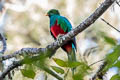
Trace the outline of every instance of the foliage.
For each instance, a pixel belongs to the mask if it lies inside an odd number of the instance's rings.
[[[47,56],[45,55],[39,55],[32,57],[25,55],[24,56],[24,60],[22,61],[23,65],[24,63],[25,65],[24,69],[21,69],[21,74],[22,72],[23,76],[34,79],[35,75],[36,75],[35,70],[37,68],[38,68],[50,74],[58,79],[62,80],[62,78],[56,74],[56,73],[60,74],[59,73],[64,75],[68,74],[63,70],[66,69],[76,68],[76,72],[74,76],[73,74],[73,79],[76,80],[82,79],[81,80],[84,78],[85,74],[86,75],[90,72],[87,72],[91,69],[90,68],[87,64],[87,63],[80,61],[73,61],[75,62],[68,61],[64,61],[60,59],[56,58],[53,58],[53,59],[58,66],[51,66],[52,70],[50,68],[48,64],[47,66]],[[61,67],[58,67],[59,66]],[[53,70],[55,71],[52,71]],[[80,77],[77,77],[78,76]]]
[[[46,72],[55,77],[58,79],[62,80],[62,79],[59,75],[63,74],[64,75],[68,74],[71,72],[66,72],[65,69],[69,69],[73,68],[77,69],[75,70],[75,74],[72,76],[73,80],[83,80],[85,76],[89,74],[89,72],[91,69],[86,62],[82,61],[65,61],[57,58],[53,58],[54,62],[59,66],[53,66],[55,65],[50,66],[46,63],[48,62],[47,57],[50,56],[51,53],[50,52],[49,50],[47,53],[47,55],[38,55],[33,57],[26,55],[24,55],[24,60],[21,62],[26,65],[23,70],[22,68],[21,70],[21,74],[22,72],[23,76],[34,79],[35,75],[36,75],[35,71],[35,67]],[[110,45],[111,46],[110,49],[112,52],[107,54],[105,58],[105,60],[107,63],[107,64],[103,70],[101,71],[103,74],[107,72],[108,70],[109,69],[113,67],[118,67],[120,70],[120,60],[118,59],[120,55],[119,52],[120,54],[120,45],[118,44],[117,44],[116,40],[115,40],[112,38],[108,36],[104,33],[101,34],[101,35],[105,42],[105,43]],[[120,75],[119,74],[115,74],[117,75],[112,76],[111,80],[116,80],[120,78]],[[52,67],[52,71],[51,69]],[[31,73],[33,74],[30,74]]]
[[[51,66],[54,71],[58,73],[64,74],[64,70],[62,68],[54,66]]]
[[[68,61],[64,61],[60,59],[54,58],[53,59],[56,63],[57,64],[61,67],[70,68],[76,68],[76,72],[74,76],[73,74],[73,79],[76,80],[83,80],[83,79],[85,76],[86,75],[90,72],[87,72],[92,69],[87,65],[87,63],[80,61],[82,62],[74,61],[75,62]]]
[[[118,74],[117,74],[113,76],[112,77],[110,80],[119,80],[120,79],[120,75]]]
[[[35,75],[36,75],[34,71],[32,70],[21,69],[21,73],[26,77],[34,79]]]
[[[20,70],[23,76],[34,79],[35,75],[36,75],[33,65],[25,65],[25,69],[22,69]]]
[[[112,38],[104,34],[105,35],[102,35],[104,39],[105,42],[112,46],[112,48],[110,49],[112,52],[107,54],[105,60],[107,63],[107,64],[103,70],[103,71],[100,72],[104,72],[104,73],[108,71],[108,69],[112,68],[113,67],[117,67],[119,71],[120,69],[120,59],[119,61],[120,53],[120,44],[117,44],[116,40],[115,40]],[[120,75],[118,74],[117,74],[113,76],[112,77],[110,80],[119,80],[120,79]]]
[[[64,61],[60,59],[54,58],[53,59],[56,63],[57,64],[62,67],[66,67],[73,68],[78,66],[82,64],[82,62],[73,61],[75,62],[69,61]]]
[[[49,65],[47,65],[47,57],[48,57],[50,53],[47,52],[51,52],[50,51],[46,52],[49,53],[47,55],[41,54],[43,55],[40,54],[32,57],[27,55],[24,55],[24,61],[23,59],[22,64],[26,64],[25,65],[24,69],[21,69],[21,74],[22,72],[23,76],[30,78],[34,78],[35,76],[35,72],[34,72],[36,68],[37,68],[46,72],[50,74],[56,78],[60,80],[62,80],[62,78],[55,73],[50,69],[49,70]],[[62,71],[63,70],[57,67],[53,67],[52,65],[52,67],[55,71],[60,73],[64,73],[64,70]],[[32,66],[35,68],[30,67]],[[28,74],[33,73],[30,75]],[[26,67],[27,66],[29,67]]]
[[[79,21],[80,22],[92,12],[90,10],[86,12],[86,8],[87,9],[91,8],[91,10],[95,9],[99,4],[101,0],[97,1],[95,1],[91,3],[91,0],[83,1],[85,0],[75,0],[77,1],[71,0],[72,1],[68,0],[67,1],[61,0],[56,1],[54,0],[37,0],[32,2],[28,0],[20,0],[19,2],[15,2],[18,0],[14,0],[13,3],[19,3],[22,4],[23,10],[23,12],[16,12],[16,11],[10,9],[13,9],[14,4],[13,5],[8,7],[9,12],[8,16],[10,16],[9,19],[7,26],[6,30],[7,32],[9,45],[11,45],[13,46],[9,49],[14,50],[20,48],[27,45],[33,47],[39,47],[35,45],[40,43],[39,42],[40,40],[41,45],[39,46],[43,47],[52,42],[52,40],[49,34],[48,25],[48,21],[46,17],[44,15],[49,8],[47,4],[48,4],[60,10],[62,15],[64,15],[72,21],[74,25],[78,25]],[[34,66],[44,71],[47,70],[49,70],[50,66],[45,63],[47,62],[46,57],[40,57],[40,56],[32,58],[28,56],[25,56],[23,62],[23,64],[25,64],[29,66]],[[83,70],[82,72],[87,71],[88,68],[82,69],[82,66],[87,66],[87,64],[83,62],[71,62],[63,61],[58,60],[60,61],[56,61],[56,65],[57,64],[61,67],[51,68],[56,71],[54,72],[62,73],[62,69],[70,68],[75,67],[80,68],[80,70]],[[25,72],[30,71],[31,73],[31,70],[27,69],[27,67],[21,70],[21,71],[24,76]],[[111,39],[109,42],[114,45],[115,45],[112,41]],[[16,9],[19,11],[19,6],[16,6]],[[88,5],[83,5],[87,3],[86,2],[90,4]],[[33,67],[32,71],[35,71]],[[30,4],[28,5],[26,7],[26,4]],[[69,9],[70,7],[74,9]],[[95,29],[93,30],[92,28],[92,31],[95,31]],[[43,4],[43,3],[45,3],[44,7]],[[21,8],[20,6],[20,10],[22,10]],[[102,29],[104,28],[98,27]],[[82,39],[82,35],[80,35],[81,37]],[[81,75],[77,75],[79,76],[77,77],[81,76]],[[83,74],[82,77],[85,76]],[[81,11],[77,10],[80,9]],[[88,34],[85,35],[89,35],[89,32]],[[80,71],[77,73],[81,72],[82,71]],[[20,3],[21,1],[23,3]],[[37,4],[40,3],[39,5]],[[84,17],[82,16],[85,15]],[[111,20],[114,21],[116,20]],[[65,75],[65,70],[64,73]],[[30,78],[29,75],[28,77]],[[9,0],[5,0],[7,1]],[[91,6],[92,4],[92,8]],[[83,73],[79,73],[81,74]],[[32,76],[31,78],[33,78]],[[38,1],[40,2],[37,2]],[[31,4],[32,3],[34,4]],[[71,4],[68,4],[69,3]],[[72,6],[73,5],[75,6]],[[101,27],[101,24],[100,25]]]
[[[110,37],[103,32],[99,32],[99,35],[103,38],[105,42],[113,46],[117,45],[117,43],[115,39],[111,37]]]
[[[78,67],[77,72],[73,77],[74,80],[83,80],[86,75],[90,73],[89,72],[91,69],[86,63],[82,62],[83,63],[79,66]]]
[[[107,42],[109,44],[114,45],[112,46],[116,45],[116,41],[112,38],[105,35],[103,35],[105,42]]]
[[[120,45],[116,45],[113,50],[113,52],[108,54],[106,57],[107,65],[105,69],[106,70],[107,70],[112,67],[117,66],[115,67],[119,67],[120,63],[119,65],[119,60],[118,59],[120,55]]]

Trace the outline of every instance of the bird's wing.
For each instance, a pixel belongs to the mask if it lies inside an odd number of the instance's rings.
[[[63,32],[68,32],[72,30],[72,26],[68,20],[64,17],[61,16],[57,18],[57,22],[58,20],[57,24],[61,26],[60,27],[65,31]]]
[[[59,22],[56,24],[60,25],[60,26],[64,31],[65,32],[70,32],[72,30],[72,26],[70,22],[69,22],[67,18],[61,16],[59,17],[58,17],[57,21]],[[76,39],[74,37],[73,40],[72,40],[75,47],[77,50],[76,45]]]

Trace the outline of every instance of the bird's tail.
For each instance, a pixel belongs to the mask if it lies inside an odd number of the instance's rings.
[[[77,61],[76,59],[76,55],[75,52],[76,54],[75,47],[73,47],[74,45],[72,47],[72,50],[67,54],[68,56],[68,61],[73,62]],[[75,67],[71,69],[72,71],[73,76],[74,75]]]
[[[72,48],[71,52],[67,54],[68,56],[68,60],[71,61],[76,61],[76,57],[75,50],[76,49]]]

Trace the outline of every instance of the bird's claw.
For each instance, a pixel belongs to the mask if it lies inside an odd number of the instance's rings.
[[[63,37],[65,35],[63,34],[59,34],[57,37],[57,39]]]
[[[63,34],[59,34],[57,38],[58,44],[59,45],[63,42],[63,38],[61,38],[65,35]]]

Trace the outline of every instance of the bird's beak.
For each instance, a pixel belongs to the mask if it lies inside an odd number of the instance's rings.
[[[48,16],[48,14],[45,15]]]

